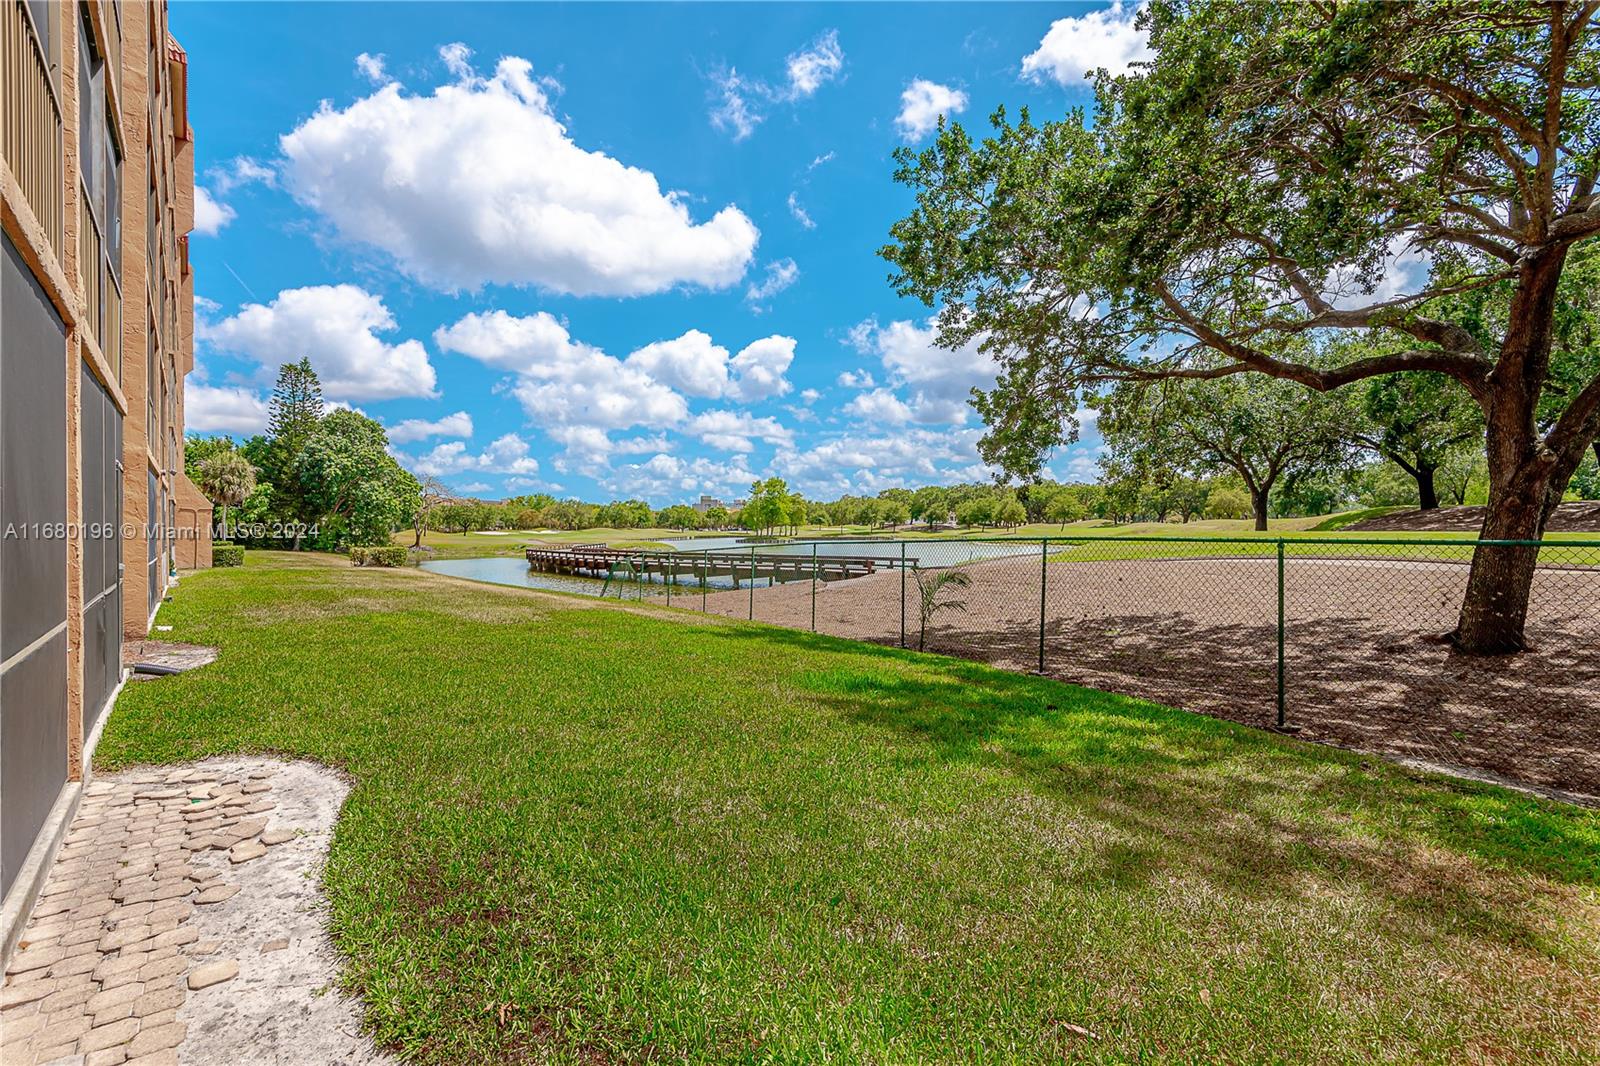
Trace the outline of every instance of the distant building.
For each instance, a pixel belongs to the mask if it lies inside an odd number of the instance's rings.
[[[0,931],[0,958],[11,949],[34,890],[75,804],[98,726],[122,678],[122,638],[142,638],[176,568],[210,565],[211,506],[183,474],[184,377],[193,369],[193,283],[186,250],[194,207],[194,144],[186,106],[187,56],[168,32],[166,4],[0,0],[0,194],[4,251],[0,255],[0,335],[0,529],[11,530],[0,544],[0,696],[3,700],[3,773],[0,777],[0,890],[6,895]]]
[[[704,514],[715,508],[726,508],[726,504],[719,498],[709,495],[702,494],[699,498],[698,502],[693,505],[693,509],[699,513]]]

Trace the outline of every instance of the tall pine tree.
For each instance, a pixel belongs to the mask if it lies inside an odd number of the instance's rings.
[[[314,520],[299,479],[297,467],[306,443],[318,429],[323,417],[323,402],[319,379],[308,358],[304,356],[299,362],[282,364],[270,402],[268,435],[269,443],[263,472],[273,488],[273,499],[278,503],[282,522],[300,525]],[[298,531],[294,537],[294,547],[298,550],[301,539]]]

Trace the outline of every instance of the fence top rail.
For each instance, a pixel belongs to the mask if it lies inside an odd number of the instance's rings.
[[[1049,536],[945,537],[890,538],[878,537],[844,538],[798,538],[783,542],[797,545],[863,543],[919,545],[924,544],[963,544],[986,543],[1023,545],[1089,543],[1199,543],[1264,545],[1270,547],[1282,544],[1289,546],[1300,544],[1369,546],[1414,546],[1580,548],[1600,551],[1600,536],[1592,540],[1566,539],[1523,540],[1463,538],[1387,537],[1337,537],[1198,535],[1119,535],[1063,533]],[[685,548],[681,551],[698,553],[706,549]]]
[[[810,562],[810,555],[780,552],[762,552],[753,547],[740,549],[655,549],[605,548],[581,546],[574,548],[526,548],[525,555],[529,558],[571,559],[577,557],[624,561],[649,559],[653,560],[694,558],[718,561],[734,560],[746,564],[752,559],[764,564],[776,561],[787,563]],[[850,554],[821,556],[821,561],[829,564],[871,562],[876,563],[899,563],[901,555]],[[907,556],[912,562],[915,556]]]

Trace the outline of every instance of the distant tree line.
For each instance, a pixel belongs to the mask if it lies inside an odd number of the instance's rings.
[[[725,530],[791,535],[803,527],[1012,529],[1025,524],[1188,522],[1197,518],[1236,519],[1317,515],[1358,507],[1459,505],[1486,501],[1489,479],[1480,444],[1482,418],[1437,376],[1421,372],[1376,378],[1358,393],[1317,395],[1265,376],[1236,376],[1217,381],[1119,385],[1102,396],[1100,425],[1107,444],[1095,484],[1042,480],[1014,486],[988,483],[886,488],[873,495],[847,494],[831,500],[809,499],[775,477],[754,482],[742,507],[699,510],[682,502],[657,509],[637,498],[598,503],[537,492],[495,501],[458,496],[435,477],[413,478],[389,456],[383,426],[350,410],[324,411],[319,382],[307,360],[281,367],[267,432],[236,444],[230,437],[188,438],[185,469],[214,503],[229,534],[260,546],[331,548],[388,543],[395,531],[410,527],[419,546],[425,531],[630,529]],[[1600,499],[1600,462],[1591,454],[1570,481],[1568,498]]]

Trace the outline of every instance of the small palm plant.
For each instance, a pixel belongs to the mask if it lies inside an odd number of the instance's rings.
[[[229,505],[240,506],[256,488],[256,474],[254,466],[239,452],[230,450],[217,453],[201,463],[197,472],[199,486],[202,492],[222,509],[221,522],[224,537],[228,536],[227,509]]]
[[[961,565],[937,570],[925,570],[914,566],[913,571],[919,591],[919,624],[918,651],[924,651],[927,631],[930,622],[939,612],[948,611],[965,613],[968,607],[965,600],[950,598],[946,593],[956,589],[965,589],[971,587],[971,576]]]

